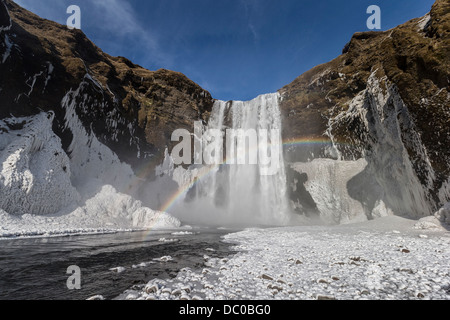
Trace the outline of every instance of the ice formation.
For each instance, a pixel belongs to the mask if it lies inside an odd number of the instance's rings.
[[[71,168],[69,159],[61,146],[61,140],[52,132],[52,126],[54,114],[50,112],[39,114],[35,117],[19,119],[11,118],[0,121],[0,161],[0,208],[11,214],[19,215],[26,214],[51,214],[57,212],[78,200],[78,193],[71,183]],[[11,130],[10,126],[23,127],[18,130]]]
[[[377,79],[375,71],[370,77],[366,88],[350,102],[348,110],[330,121],[327,133],[333,138],[332,133],[335,127],[358,119],[362,126],[358,138],[361,144],[356,143],[352,148],[359,148],[364,158],[359,160],[349,161],[317,159],[311,162],[294,164],[293,168],[308,175],[305,187],[315,201],[321,216],[325,221],[338,223],[368,219],[395,214],[418,218],[431,215],[434,211],[430,193],[434,182],[435,175],[420,137],[415,128],[407,107],[402,100],[395,86],[387,84],[387,90],[382,88],[381,82],[386,79]],[[420,172],[422,183],[412,162],[423,164]],[[446,199],[448,191],[443,187],[441,191],[442,201]],[[414,150],[416,159],[412,160],[408,150]],[[404,130],[408,130],[408,135],[403,134]],[[341,152],[337,152],[341,159]]]
[[[337,161],[329,159],[316,159],[309,163],[296,163],[292,165],[292,168],[299,173],[303,173],[307,175],[307,180],[305,184],[306,191],[309,193],[317,206],[321,219],[327,223],[336,224],[365,221],[371,218],[393,215],[393,212],[387,209],[382,199],[374,199],[382,192],[373,185],[370,191],[373,198],[373,204],[370,209],[367,203],[358,200],[359,196],[358,194],[362,188],[369,190],[369,186],[374,183],[368,178],[363,178],[358,181],[357,177],[362,175],[368,164],[364,158],[357,161]]]
[[[365,155],[368,165],[367,170],[384,192],[382,199],[395,214],[413,217],[421,217],[433,214],[433,208],[429,200],[429,196],[435,176],[425,148],[411,118],[407,107],[401,98],[395,86],[387,84],[387,90],[383,90],[379,80],[376,76],[374,71],[368,81],[367,89],[355,98],[351,103],[348,111],[342,117],[358,117],[364,121],[366,130],[361,140],[368,142],[370,147]],[[423,184],[419,179],[408,150],[413,150],[416,154],[415,162],[424,164],[422,174]],[[407,137],[403,132],[401,128],[408,131]]]
[[[434,230],[441,231],[450,230],[450,202],[447,203],[434,214],[434,215],[422,218],[415,224],[414,228],[420,230]]]

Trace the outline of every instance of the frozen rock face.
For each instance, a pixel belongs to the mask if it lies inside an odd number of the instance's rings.
[[[73,183],[78,189],[83,189],[83,184],[88,183],[94,179],[99,181],[100,184],[107,184],[115,186],[117,189],[122,190],[134,179],[134,173],[130,165],[123,163],[113,151],[105,145],[100,142],[94,132],[85,128],[77,113],[80,110],[87,110],[93,102],[91,98],[86,94],[94,80],[86,76],[78,88],[74,91],[70,90],[63,99],[61,104],[65,113],[65,130],[71,132],[72,140],[67,149],[70,159],[73,173],[71,177]],[[108,121],[114,122],[113,118]]]
[[[11,118],[0,121],[0,208],[12,214],[52,214],[77,201],[79,197],[77,191],[72,186],[71,181],[70,160],[62,148],[60,139],[53,133],[52,126],[54,114],[50,112],[40,114],[36,116],[27,118]]]
[[[35,116],[19,118],[7,118],[0,121],[0,236],[6,237],[97,232],[114,230],[175,228],[180,226],[180,221],[163,212],[154,211],[129,195],[120,192],[116,189],[123,189],[137,179],[129,165],[121,162],[115,153],[98,141],[94,133],[85,129],[75,112],[75,105],[83,107],[86,97],[83,93],[83,88],[89,87],[90,83],[87,79],[77,90],[69,92],[61,103],[66,113],[66,129],[70,130],[73,140],[68,149],[70,158],[62,147],[60,138],[53,132],[54,112],[42,112]]]
[[[385,32],[370,32],[356,33],[345,47],[343,54],[330,62],[316,67],[302,75],[281,90],[282,98],[281,108],[283,119],[283,141],[301,141],[299,145],[291,144],[285,148],[285,158],[292,163],[302,162],[306,163],[317,158],[351,161],[365,159],[369,165],[358,177],[363,176],[365,181],[372,181],[369,191],[375,187],[377,199],[383,202],[387,209],[397,214],[417,218],[432,214],[450,199],[449,179],[450,175],[450,130],[449,121],[450,89],[449,85],[450,69],[446,59],[449,55],[450,5],[447,0],[437,0],[428,15],[413,20]],[[304,190],[305,177],[300,179],[294,171],[288,175],[290,185],[296,185],[294,180],[303,181],[296,189],[301,193],[291,191],[291,196],[299,211],[306,208],[311,212],[317,212],[318,206]],[[370,213],[377,203],[363,185],[360,194],[353,198],[364,204],[366,214]],[[299,195],[309,199],[306,203],[298,204]]]
[[[72,223],[82,229],[84,222],[98,228],[114,219],[122,222],[113,225],[121,228],[174,227],[180,222],[164,213],[157,213],[131,197],[146,180],[154,177],[153,169],[158,165],[171,133],[176,128],[189,128],[193,118],[206,118],[213,103],[210,94],[180,73],[167,70],[149,71],[122,57],[112,57],[101,51],[79,30],[69,30],[66,26],[42,19],[9,0],[0,0],[0,208],[6,212],[17,215],[31,215],[42,228],[38,215],[48,215],[69,227]],[[16,229],[19,220],[26,224],[30,219],[11,218]],[[107,206],[109,197],[117,200],[113,205]],[[114,190],[103,190],[107,185]],[[135,171],[142,176],[136,178]],[[84,207],[86,202],[91,208]]]
[[[368,163],[367,175],[372,177],[383,191],[381,198],[392,211],[399,215],[404,215],[416,218],[431,215],[434,211],[434,202],[431,196],[431,192],[434,184],[435,174],[420,136],[417,132],[409,111],[400,96],[396,87],[385,80],[382,87],[382,81],[373,73],[368,82],[366,89],[353,99],[347,112],[341,114],[331,121],[329,131],[334,132],[352,123],[354,134],[358,136],[358,142],[353,145],[357,150],[358,146]],[[414,150],[415,156],[412,160],[410,150]],[[418,173],[414,166],[420,165],[421,169]]]
[[[408,109],[399,94],[397,87],[389,83],[386,78],[379,79],[374,72],[369,78],[366,89],[356,96],[349,104],[348,110],[338,115],[329,122],[327,132],[339,160],[317,159],[311,162],[293,164],[292,168],[298,173],[307,175],[300,185],[294,180],[294,188],[306,188],[307,195],[312,197],[313,203],[309,208],[327,222],[340,223],[370,219],[393,214],[417,218],[431,215],[435,210],[435,200],[432,196],[436,175],[428,156],[428,152],[423,143]],[[342,146],[335,139],[336,132],[340,132],[352,128],[353,143]],[[308,214],[308,210],[301,204],[306,200],[293,192],[291,197],[296,205],[297,211]],[[343,153],[360,154],[361,160],[342,161]]]
[[[331,224],[341,224],[364,221],[385,216],[393,215],[392,210],[388,209],[383,201],[383,190],[376,182],[364,173],[368,165],[365,159],[361,159],[357,161],[341,161],[329,159],[316,159],[308,163],[296,163],[291,165],[291,169],[298,173],[295,188],[305,188],[303,193],[298,191],[293,193],[298,196],[295,200],[291,200],[298,211],[307,215],[312,216],[318,214],[322,221]],[[303,174],[304,180],[300,181]],[[365,197],[365,202],[361,199]]]

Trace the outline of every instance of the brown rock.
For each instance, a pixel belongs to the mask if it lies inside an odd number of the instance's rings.
[[[323,295],[318,295],[317,298],[317,300],[327,301],[328,300],[338,300],[335,297]]]
[[[261,277],[262,279],[271,281],[275,280],[273,278],[265,274],[264,273]]]

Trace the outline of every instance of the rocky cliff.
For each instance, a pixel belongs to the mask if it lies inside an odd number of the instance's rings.
[[[65,26],[43,19],[20,7],[10,0],[0,0],[0,103],[0,119],[11,116],[20,117],[34,115],[42,111],[52,111],[56,114],[53,127],[56,134],[61,137],[63,146],[66,151],[73,140],[73,133],[67,127],[67,108],[63,105],[68,103],[67,99],[76,101],[74,112],[86,130],[118,155],[121,160],[136,167],[144,165],[155,155],[163,155],[165,147],[169,144],[172,132],[178,128],[186,128],[192,130],[192,119],[207,119],[213,103],[211,95],[181,73],[166,70],[150,71],[143,68],[122,57],[113,57],[105,53],[96,46],[79,30],[70,30]]]
[[[149,71],[122,57],[113,57],[100,50],[79,30],[70,30],[64,26],[41,18],[8,0],[0,0],[0,207],[4,215],[0,234],[40,234],[43,229],[56,233],[51,227],[37,228],[27,222],[27,215],[56,215],[54,225],[75,229],[112,227],[119,228],[163,226],[169,228],[180,224],[176,219],[144,207],[142,203],[120,192],[132,193],[130,187],[136,190],[143,181],[153,179],[155,167],[162,161],[166,147],[170,146],[170,138],[173,131],[179,128],[192,129],[192,119],[207,119],[213,103],[211,95],[181,73],[165,70]],[[24,216],[18,221],[12,216]],[[45,223],[36,223],[42,227]]]
[[[353,191],[353,199],[357,199],[363,204],[368,218],[373,218],[380,204],[386,206],[385,215],[390,212],[416,217],[431,214],[449,199],[450,150],[450,4],[447,0],[437,0],[427,15],[387,31],[356,33],[344,48],[342,55],[330,62],[316,67],[302,75],[281,90],[284,99],[282,103],[284,138],[288,141],[321,141],[310,145],[291,146],[287,149],[288,159],[293,162],[317,158],[329,158],[342,161],[352,161],[364,158],[368,163],[365,170],[348,183],[348,189]],[[301,180],[294,171],[292,175],[294,184]],[[304,183],[314,198],[314,192],[309,185],[311,181]],[[333,217],[337,223],[341,217]]]

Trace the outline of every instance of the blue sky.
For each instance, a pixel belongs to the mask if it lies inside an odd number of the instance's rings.
[[[82,29],[90,39],[106,52],[115,56],[124,56],[136,63],[151,70],[164,68],[182,72],[212,94],[214,98],[225,100],[249,100],[260,94],[274,92],[289,83],[304,72],[319,64],[327,62],[338,56],[354,32],[367,31],[366,21],[369,16],[366,12],[369,5],[379,5],[382,11],[382,30],[387,30],[411,19],[422,16],[430,10],[434,0],[349,0],[345,1],[331,0],[327,1],[321,0],[15,0],[19,4],[45,18],[65,24],[67,17],[66,8],[73,4],[80,6],[82,15]]]

